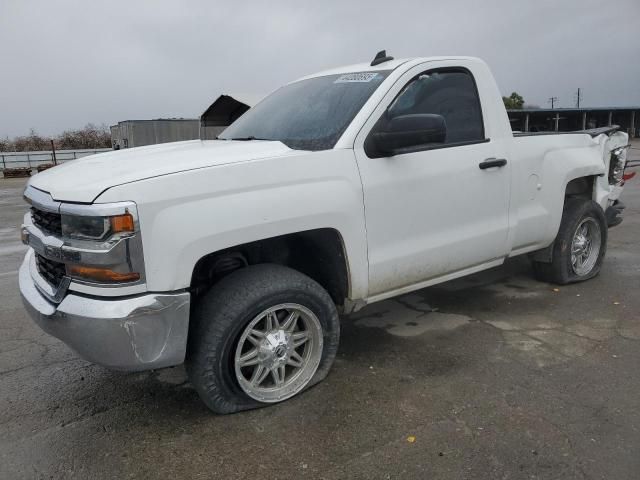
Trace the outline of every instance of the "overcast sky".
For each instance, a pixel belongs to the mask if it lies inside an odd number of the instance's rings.
[[[166,117],[196,117],[221,93],[266,93],[295,78],[331,67],[370,60],[383,47],[392,56],[471,55],[485,59],[493,70],[502,93],[520,92],[527,102],[545,107],[549,96],[559,97],[559,106],[573,106],[576,87],[582,87],[584,106],[640,105],[640,0],[574,1],[455,0],[267,1],[90,0],[0,0],[0,137],[26,134],[31,127],[47,136],[91,122],[113,124],[120,120]]]

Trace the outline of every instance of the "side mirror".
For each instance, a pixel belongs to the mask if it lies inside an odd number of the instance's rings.
[[[410,114],[408,115],[400,115],[391,119],[381,131],[374,132],[372,136],[376,152],[384,156],[392,156],[401,152],[405,149],[433,143],[443,143],[446,138],[446,122],[443,116],[435,114]]]

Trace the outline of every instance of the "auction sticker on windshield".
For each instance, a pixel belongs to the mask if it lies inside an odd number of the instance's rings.
[[[379,74],[374,72],[363,72],[359,73],[354,73],[346,74],[342,75],[335,80],[334,83],[340,83],[363,82],[368,82],[375,78]]]

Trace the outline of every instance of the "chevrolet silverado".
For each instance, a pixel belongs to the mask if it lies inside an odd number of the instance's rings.
[[[284,401],[326,377],[339,348],[340,316],[375,302],[503,264],[505,258],[529,253],[536,277],[559,285],[589,279],[599,273],[606,249],[609,220],[619,221],[619,202],[628,136],[612,128],[559,134],[513,133],[498,88],[485,62],[469,57],[438,57],[395,60],[381,51],[373,61],[313,74],[283,86],[241,116],[215,140],[195,140],[109,152],[69,162],[33,176],[23,194],[32,207],[25,216],[21,236],[29,248],[18,275],[25,308],[42,329],[70,345],[80,356],[109,368],[134,371],[186,364],[189,379],[210,410],[229,413]]]

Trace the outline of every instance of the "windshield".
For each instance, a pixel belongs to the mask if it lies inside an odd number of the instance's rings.
[[[225,140],[279,140],[290,148],[306,150],[324,150],[333,148],[342,134],[366,101],[386,77],[390,71],[379,71],[331,75],[307,79],[284,86],[250,109],[223,132],[218,138]]]

